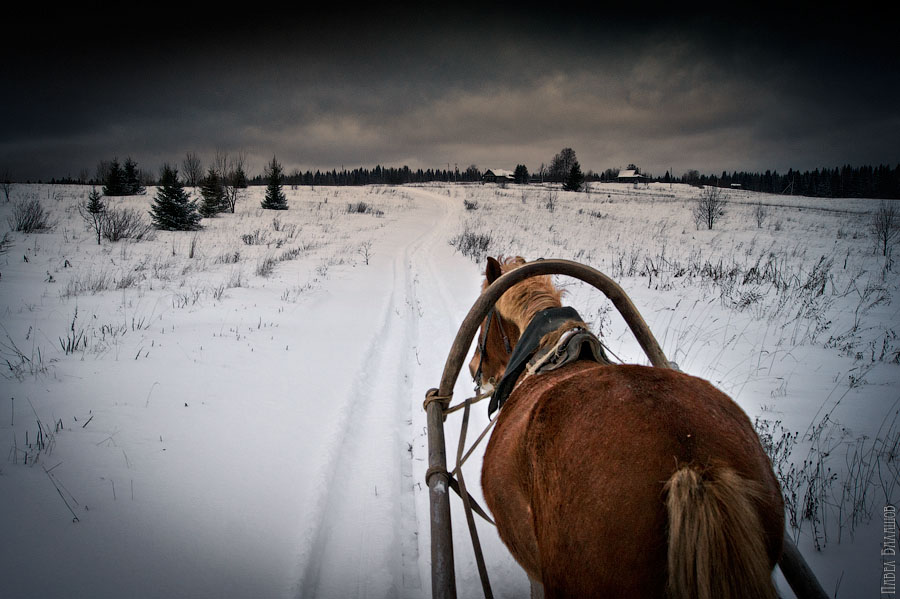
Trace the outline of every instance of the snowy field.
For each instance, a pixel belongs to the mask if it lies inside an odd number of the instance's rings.
[[[250,188],[233,213],[205,220],[200,232],[157,232],[139,241],[97,242],[76,211],[90,187],[14,185],[11,203],[0,203],[0,235],[9,228],[15,202],[37,199],[49,214],[53,230],[28,234],[11,231],[0,246],[0,449],[0,597],[419,597],[431,595],[424,392],[437,386],[450,344],[479,290],[485,255],[505,254],[578,260],[607,273],[625,288],[672,360],[731,395],[755,422],[781,476],[791,533],[831,596],[876,597],[882,582],[883,507],[900,499],[900,364],[899,266],[875,252],[869,225],[877,201],[812,199],[730,191],[726,213],[712,231],[696,229],[690,210],[700,190],[687,186],[593,184],[588,193],[570,193],[542,186],[433,185],[286,189],[289,211],[260,210],[263,188]],[[622,321],[598,291],[562,278],[569,303],[588,319],[615,355],[625,362],[647,362]],[[489,526],[480,526],[495,596],[527,595],[527,581]],[[459,501],[453,500],[457,581],[461,598],[482,594]],[[146,217],[155,189],[144,196],[111,199],[111,206],[137,209]],[[447,452],[454,456],[460,418],[447,421]],[[478,500],[479,451],[465,472]],[[486,408],[474,411],[470,440],[487,423]],[[467,398],[473,385],[464,371],[455,394]]]

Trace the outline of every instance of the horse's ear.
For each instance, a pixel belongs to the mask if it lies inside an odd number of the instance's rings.
[[[485,274],[488,284],[492,283],[498,278],[502,275],[502,269],[500,263],[496,259],[492,257],[487,257],[487,264]]]

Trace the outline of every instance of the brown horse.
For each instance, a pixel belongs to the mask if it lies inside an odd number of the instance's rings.
[[[541,582],[546,597],[684,598],[777,597],[770,574],[782,552],[784,517],[780,487],[748,417],[732,400],[705,381],[670,369],[577,361],[547,373],[528,376],[519,381],[500,412],[483,460],[482,483],[485,499],[494,516],[502,540],[533,581]],[[510,358],[507,340],[514,343],[539,311],[560,306],[561,294],[548,275],[526,279],[507,290],[496,304],[493,315],[482,324],[476,355],[469,367],[474,376],[480,365],[480,382],[499,381]],[[488,259],[484,288],[505,272],[526,263],[520,258],[502,260]]]

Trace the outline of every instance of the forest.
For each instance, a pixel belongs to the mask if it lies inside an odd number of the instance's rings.
[[[784,174],[768,170],[764,173],[734,172],[730,174],[724,172],[718,177],[700,177],[697,183],[717,185],[723,187],[739,186],[746,190],[769,193],[831,198],[861,198],[900,199],[900,164],[892,168],[886,165],[853,167],[848,165],[831,169],[825,168],[802,172],[791,170]]]
[[[692,168],[679,177],[666,172],[664,176],[647,175],[647,181],[667,183],[685,183],[697,186],[739,187],[746,190],[767,193],[829,198],[855,198],[900,199],[900,165],[892,166],[882,164],[877,166],[866,165],[816,169],[811,171],[788,170],[785,174],[767,169],[764,173],[743,171],[723,172],[719,175],[703,174]],[[408,166],[390,167],[378,165],[373,168],[336,169],[301,172],[298,168],[283,176],[282,183],[291,186],[356,186],[376,184],[399,185],[413,183],[440,182],[480,182],[484,170],[473,164],[464,169],[413,169]],[[619,168],[609,168],[599,173],[589,170],[584,173],[584,181],[614,181]],[[559,177],[552,177],[552,170],[542,166],[527,177],[529,182],[562,181]],[[106,184],[106,178],[98,176],[91,179],[82,176],[76,179],[70,177],[49,180],[51,184],[94,183]],[[266,185],[265,175],[261,173],[249,178],[248,185]],[[152,174],[141,170],[141,183],[152,186],[156,181]]]

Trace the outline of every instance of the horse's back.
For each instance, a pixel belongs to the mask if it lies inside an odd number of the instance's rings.
[[[672,370],[635,366],[605,366],[583,362],[523,381],[505,404],[486,452],[483,479],[486,500],[508,537],[514,537],[511,550],[524,546],[524,555],[515,555],[534,577],[543,579],[549,595],[664,597],[666,575],[667,521],[664,486],[676,471],[686,465],[701,471],[728,468],[760,488],[759,512],[772,565],[780,552],[783,517],[780,490],[749,419],[735,403],[707,382]],[[521,517],[521,507],[527,504],[529,520]]]

